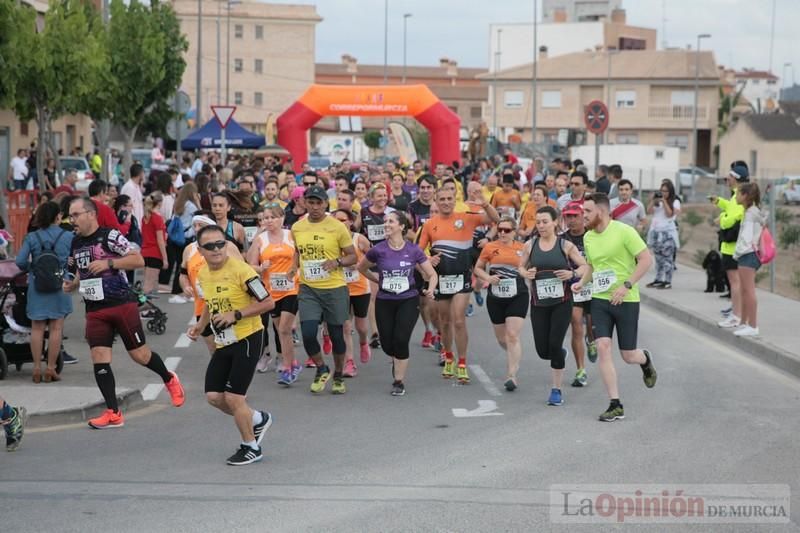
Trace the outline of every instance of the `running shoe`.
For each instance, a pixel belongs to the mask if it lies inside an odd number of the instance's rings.
[[[374,333],[372,336],[369,344],[371,348],[375,348],[376,349],[381,347],[380,341],[379,337],[377,333]]]
[[[441,367],[445,366],[446,360],[446,356],[445,352],[440,352],[439,355],[439,366]]]
[[[346,386],[344,381],[342,377],[334,377],[331,393],[339,395],[346,393]]]
[[[296,360],[294,360],[291,369],[292,383],[294,383],[298,378],[303,369],[303,366]]]
[[[294,380],[292,374],[291,370],[284,368],[278,369],[278,376],[277,383],[280,385],[288,386],[292,384]]]
[[[658,289],[671,289],[672,287],[671,283],[667,282],[663,282],[660,286],[656,287]]]
[[[599,416],[599,421],[612,422],[616,420],[620,420],[625,418],[624,411],[622,404],[617,404],[616,407],[613,403],[609,405],[608,409]]]
[[[644,365],[640,365],[642,369],[643,373],[643,380],[647,388],[652,388],[655,386],[657,379],[657,373],[653,365],[652,354],[647,350],[643,350],[643,351],[647,357],[647,361]]]
[[[315,394],[323,392],[330,377],[330,372],[328,366],[322,366],[324,367],[318,368],[313,382],[310,387],[310,391]]]
[[[88,425],[94,429],[102,429],[115,428],[124,426],[124,418],[121,412],[115,412],[110,409],[106,409],[100,416],[89,420]]]
[[[598,355],[597,347],[595,341],[590,341],[588,337],[586,337],[587,354],[588,358],[591,363],[595,363],[597,359]]]
[[[179,379],[175,372],[171,372],[172,377],[171,380],[165,383],[165,387],[170,395],[173,406],[178,407],[182,406],[185,401],[185,392]]]
[[[178,294],[174,294],[176,295],[172,295],[168,300],[168,303],[175,304],[184,304],[188,302],[187,298],[182,295]]]
[[[12,452],[18,449],[21,443],[24,433],[25,424],[27,420],[27,410],[23,407],[16,408],[12,408],[12,415],[10,419],[4,427],[6,435],[6,449],[8,452]]]
[[[585,369],[579,369],[576,373],[575,377],[571,385],[573,387],[582,387],[586,386],[587,382],[587,377]]]
[[[475,301],[478,306],[481,307],[484,305],[484,301],[485,301],[481,291],[477,291],[475,292],[474,293]]]
[[[262,423],[253,425],[253,430],[256,442],[260,446],[262,442],[267,430],[271,427],[273,420],[271,414],[265,411],[260,411],[262,418]]]
[[[730,307],[720,310],[720,314],[725,318],[727,318],[733,312],[733,308],[731,307]]]
[[[433,333],[430,331],[426,330],[421,345],[424,348],[431,348],[433,344]]]
[[[514,379],[512,378],[508,378],[504,384],[505,389],[509,392],[513,392],[517,389],[517,385]]]
[[[561,390],[554,387],[551,391],[549,398],[546,405],[553,406],[560,406],[564,404],[563,400]]]
[[[263,456],[261,448],[254,449],[247,445],[241,443],[239,450],[233,455],[227,459],[227,464],[234,466],[241,466],[257,462],[262,460]]]
[[[740,328],[733,332],[734,335],[741,337],[752,337],[759,336],[760,333],[758,328],[755,328],[748,325],[744,325]]]
[[[78,363],[78,358],[75,357],[69,354],[65,351],[62,351],[61,355],[62,355],[63,364],[66,365],[74,364]]]
[[[465,312],[465,316],[468,317],[470,317],[474,316],[474,308],[472,304],[470,302],[467,307]]]
[[[268,351],[264,351],[261,355],[257,363],[256,370],[259,373],[264,373],[268,372],[270,364],[272,359],[271,355]]]
[[[651,288],[660,288],[661,284],[662,286],[664,282],[658,280],[654,280],[653,282],[647,284],[646,287]]]
[[[443,353],[445,362],[443,366],[442,375],[443,378],[448,379],[453,377],[455,373],[455,362],[452,354]]]
[[[393,396],[404,396],[406,392],[403,381],[395,381],[392,385],[392,389],[391,394]]]
[[[353,378],[357,376],[358,370],[355,364],[353,359],[347,359],[344,366],[343,377],[349,378]]]
[[[441,335],[435,335],[433,341],[432,349],[437,352],[441,352],[443,347]]]
[[[467,368],[466,361],[459,361],[457,365],[456,372],[456,376],[459,382],[463,384],[469,383],[470,379]]]
[[[308,357],[305,363],[305,367],[308,368],[316,368],[316,364],[312,358],[310,357]]]
[[[332,351],[332,343],[331,339],[329,335],[323,335],[323,343],[322,347],[323,351],[326,355],[330,355]]]
[[[371,358],[371,350],[369,345],[365,342],[360,344],[360,359],[362,364],[365,364],[369,362]]]
[[[292,331],[292,341],[294,345],[299,345],[300,341],[299,337],[296,330],[294,328]]]
[[[718,327],[726,329],[737,328],[741,323],[741,319],[733,314],[731,314],[724,320],[718,322]]]

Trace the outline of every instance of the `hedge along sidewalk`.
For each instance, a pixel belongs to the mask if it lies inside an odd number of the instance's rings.
[[[643,303],[661,312],[686,323],[711,337],[735,347],[775,367],[800,377],[800,302],[758,289],[757,294],[758,307],[757,320],[760,333],[759,337],[744,338],[733,335],[733,330],[718,328],[717,323],[723,319],[719,311],[730,306],[730,300],[720,298],[720,293],[704,293],[706,286],[706,272],[680,264],[679,269],[673,273],[672,289],[645,288],[646,284],[653,280],[653,270],[640,281],[640,290]]]

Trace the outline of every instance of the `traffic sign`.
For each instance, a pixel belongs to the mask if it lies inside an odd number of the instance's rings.
[[[176,119],[170,119],[166,126],[166,133],[171,139],[178,140],[180,132],[181,137],[185,137],[185,136],[191,129],[187,120],[185,118],[180,120]]]
[[[606,105],[601,100],[592,100],[585,108],[584,118],[587,130],[596,135],[602,134],[607,129],[609,122],[609,111]]]
[[[170,106],[172,110],[176,113],[180,115],[184,115],[190,111],[191,107],[191,102],[190,98],[186,92],[182,91],[178,91],[173,98]]]
[[[238,106],[222,105],[212,105],[211,108],[213,113],[221,128],[225,129]]]

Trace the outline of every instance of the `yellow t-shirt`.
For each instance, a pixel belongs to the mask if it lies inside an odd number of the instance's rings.
[[[482,189],[482,193],[486,201],[487,202],[491,202],[492,196],[493,198],[494,193],[501,189],[498,185],[494,190],[490,190],[487,186],[483,186]]]
[[[338,202],[337,198],[333,198],[329,200],[329,204],[328,211],[332,212],[338,209]],[[358,200],[353,200],[352,207],[352,211],[355,215],[360,214],[361,206]]]
[[[222,313],[244,309],[256,301],[247,290],[246,282],[254,278],[259,279],[258,275],[252,267],[243,261],[229,257],[221,269],[215,270],[210,269],[207,264],[200,269],[198,278],[210,316]],[[263,329],[261,318],[257,316],[243,318],[224,330],[214,330],[215,346],[222,347],[240,341],[253,334]]]
[[[345,276],[342,268],[337,268],[329,272],[324,270],[321,265],[327,260],[335,260],[341,257],[343,249],[353,245],[351,234],[345,226],[333,217],[329,215],[319,222],[312,223],[307,216],[295,223],[291,229],[294,242],[300,258],[300,277],[301,283],[316,289],[328,289],[346,286]]]

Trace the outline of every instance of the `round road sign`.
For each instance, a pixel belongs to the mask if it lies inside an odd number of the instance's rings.
[[[594,100],[589,103],[585,108],[584,120],[588,131],[594,134],[601,134],[607,129],[609,122],[609,112],[607,107],[602,101]]]

